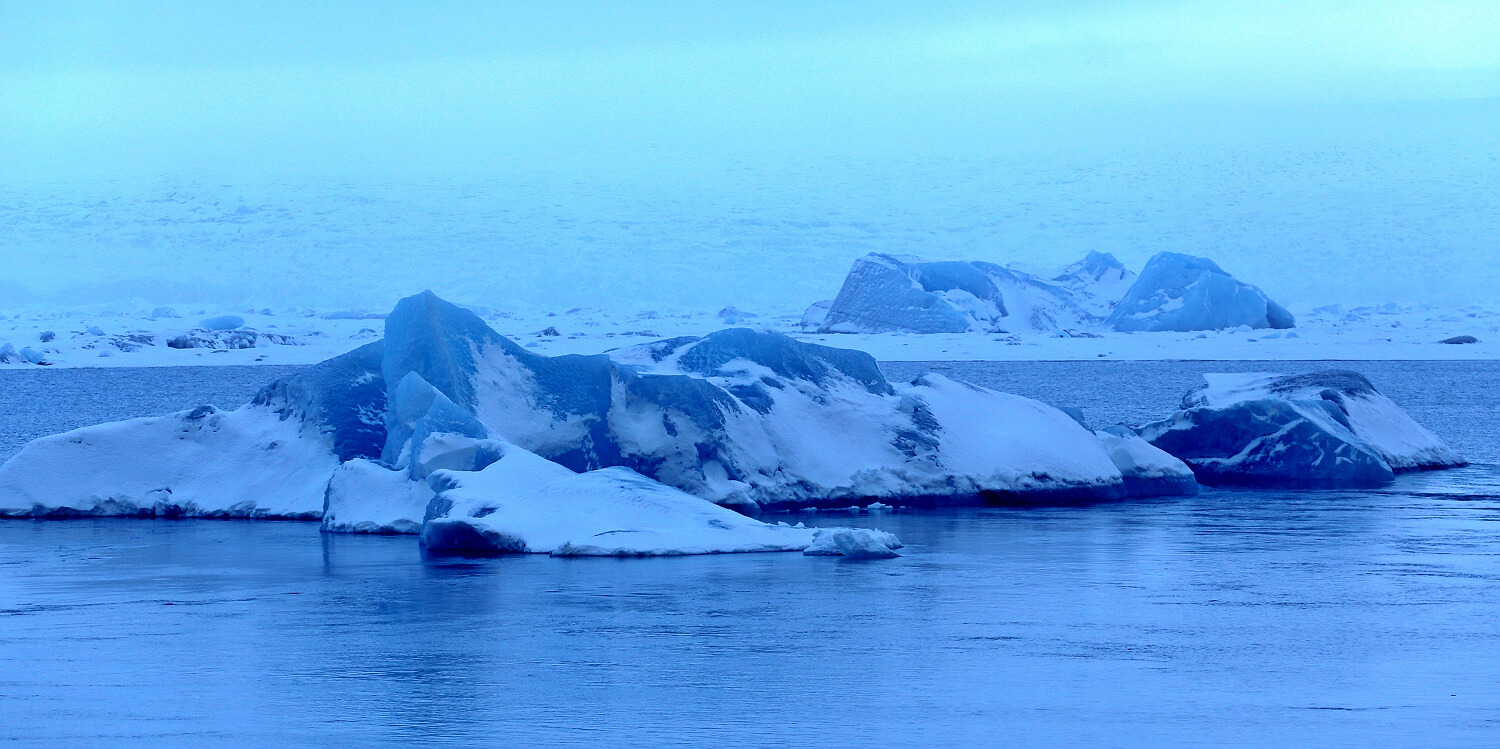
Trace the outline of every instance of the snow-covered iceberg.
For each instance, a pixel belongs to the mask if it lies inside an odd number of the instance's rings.
[[[872,253],[856,260],[822,322],[822,332],[865,333],[903,332],[922,333],[954,333],[995,329],[1007,312],[1001,293],[991,276],[991,269],[1004,270],[989,264],[970,262],[924,262],[914,257]]]
[[[1330,371],[1293,376],[1267,375],[1207,375],[1205,385],[1186,394],[1181,409],[1170,418],[1135,429],[1145,440],[1189,464],[1200,483],[1305,487],[1355,487],[1388,484],[1398,471],[1463,465],[1463,459],[1409,417],[1356,372]]]
[[[426,293],[403,300],[388,318],[384,380],[396,383],[413,371],[499,437],[578,472],[620,466],[719,504],[765,510],[811,506],[838,507],[879,499],[898,499],[908,503],[977,503],[989,496],[1038,499],[1124,496],[1123,478],[1094,436],[1058,410],[1035,401],[960,384],[932,374],[906,385],[891,385],[866,353],[803,343],[778,334],[731,328],[705,336],[669,339],[596,356],[543,356],[526,350],[488,328],[477,316]],[[393,428],[384,457],[392,464],[403,441]]]
[[[478,472],[438,471],[429,480],[437,490],[426,511],[420,540],[429,551],[466,554],[545,553],[561,556],[634,556],[803,550],[813,544],[813,530],[763,523],[664,485],[624,468],[607,468],[579,474],[523,450],[509,448],[501,458]]]
[[[1125,295],[1137,276],[1111,254],[1091,251],[1083,259],[1063,268],[1050,279],[1052,283],[1058,285],[1071,292],[1073,306],[1090,316],[1099,319],[1105,319],[1111,314],[1115,306]]]
[[[422,475],[414,475],[410,466],[401,470],[358,458],[342,465],[331,479],[323,522],[324,531],[391,534],[420,533],[421,543],[431,553],[487,556],[506,553],[544,553],[560,556],[648,556],[785,551],[841,555],[853,558],[890,558],[901,545],[892,535],[863,529],[794,527],[758,521],[616,466],[579,474],[502,440],[472,438],[440,433],[427,436],[422,454],[429,457]],[[836,532],[843,543],[819,538]]]
[[[173,516],[314,519],[321,514],[327,480],[339,463],[327,439],[294,420],[283,420],[268,408],[249,406],[229,413],[207,405],[186,412],[87,427],[32,441],[0,468],[0,517]]]
[[[1184,396],[1183,408],[1205,407],[1226,408],[1245,401],[1272,398],[1327,401],[1335,407],[1351,432],[1374,450],[1397,472],[1466,466],[1466,461],[1433,433],[1416,422],[1361,374],[1346,370],[1327,370],[1291,376],[1265,373],[1205,374],[1205,383]]]
[[[1197,495],[1199,487],[1192,469],[1183,461],[1147,442],[1130,429],[1122,426],[1115,426],[1100,430],[1097,434],[1117,469],[1121,472],[1126,490],[1130,496],[1143,497],[1156,496]]]
[[[1237,327],[1288,329],[1294,327],[1295,321],[1292,314],[1266,296],[1260,289],[1237,280],[1208,259],[1170,252],[1162,252],[1154,255],[1106,320],[1106,325],[1118,331],[1186,331],[1213,330]]]
[[[0,517],[160,516],[315,519],[321,516],[329,478],[343,459],[378,456],[383,436],[384,388],[379,379],[380,344],[373,344],[314,366],[264,388],[251,403],[231,412],[209,405],[168,415],[95,425],[32,441],[0,468]]]
[[[927,262],[915,257],[874,253],[856,260],[835,300],[814,304],[803,317],[803,327],[826,333],[950,333],[1030,330],[1047,332],[1096,324],[1108,315],[1135,276],[1110,254],[1092,252],[1083,260],[1066,267],[1049,278],[1018,266],[1005,266],[979,261]]]

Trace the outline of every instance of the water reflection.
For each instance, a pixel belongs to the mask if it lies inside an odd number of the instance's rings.
[[[673,741],[738,746],[814,741],[905,746],[1020,741],[1135,743],[1358,739],[1365,744],[1403,744],[1437,736],[1479,743],[1500,717],[1500,633],[1493,624],[1500,563],[1492,538],[1500,507],[1496,470],[1484,467],[1453,475],[1462,500],[1441,496],[1434,476],[1418,477],[1379,493],[1210,491],[1197,498],[1090,506],[807,517],[882,527],[905,539],[907,556],[887,563],[851,563],[781,554],[635,560],[504,557],[484,560],[422,559],[412,538],[323,536],[311,524],[197,521],[0,522],[0,708],[8,718],[0,734],[23,745],[71,743],[391,745],[412,742],[656,745]]]

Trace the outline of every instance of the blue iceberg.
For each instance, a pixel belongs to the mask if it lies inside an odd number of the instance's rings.
[[[803,343],[779,334],[732,328],[705,336],[668,339],[603,355],[549,357],[533,353],[494,332],[474,314],[428,293],[402,300],[388,318],[383,373],[386,383],[399,383],[413,371],[496,436],[578,472],[620,466],[713,502],[748,510],[847,505],[894,497],[932,503],[979,503],[987,496],[1116,498],[1124,495],[1122,478],[1092,434],[1055,409],[1030,400],[961,385],[932,375],[909,385],[892,385],[866,353]],[[384,459],[393,465],[406,436],[392,427]]]
[[[1181,410],[1168,419],[1137,428],[1137,432],[1151,444],[1188,463],[1200,483],[1310,487],[1361,487],[1389,483],[1397,472],[1463,466],[1464,459],[1410,417],[1359,374],[1341,369],[1289,376],[1263,373],[1205,375],[1205,384],[1185,395]]]
[[[880,333],[897,331],[919,333],[956,333],[993,328],[1007,314],[1000,290],[989,276],[987,264],[968,262],[923,262],[915,258],[873,253],[855,261],[838,295],[832,302],[821,326],[824,332]]]
[[[1200,484],[1286,487],[1291,488],[1351,488],[1377,486],[1393,482],[1394,474],[1388,463],[1372,448],[1356,437],[1342,420],[1337,408],[1325,401],[1266,399],[1241,402],[1226,408],[1199,407],[1182,410],[1169,419],[1140,427],[1137,431],[1147,442],[1189,464]]]
[[[1259,289],[1235,279],[1209,259],[1162,251],[1152,258],[1107,319],[1105,324],[1119,331],[1188,331],[1211,330],[1239,327],[1287,329],[1294,327],[1295,321],[1292,314],[1269,298]]]
[[[223,315],[202,320],[199,324],[200,328],[208,330],[233,330],[244,326],[245,322],[242,317],[234,315]]]
[[[1085,259],[1064,269],[1049,280],[1019,268],[978,261],[927,262],[914,257],[873,253],[856,260],[835,300],[813,305],[803,317],[804,328],[826,333],[950,333],[1030,330],[1043,332],[1095,324],[1107,315],[1134,275],[1109,254],[1091,252]]]

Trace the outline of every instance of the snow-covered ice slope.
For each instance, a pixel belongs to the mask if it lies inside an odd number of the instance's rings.
[[[1177,253],[1165,252],[1154,255],[1106,320],[1107,325],[1118,331],[1174,331],[1179,332],[1228,329],[1237,327],[1287,329],[1295,327],[1294,316],[1265,295],[1260,289],[1237,280],[1209,259]]]
[[[441,488],[429,506],[421,538],[428,550],[455,553],[548,553],[560,556],[635,556],[804,550],[813,543],[813,530],[764,523],[663,485],[624,468],[608,468],[577,474],[518,449],[478,472],[441,471],[432,477],[433,486]]]
[[[208,406],[175,414],[98,425],[36,440],[0,467],[0,517],[167,516],[314,519],[321,515],[328,477],[340,463],[327,436],[295,419],[283,419],[267,407],[249,406],[227,413]]]
[[[1322,400],[1333,404],[1343,415],[1351,432],[1373,448],[1398,472],[1460,466],[1465,464],[1464,459],[1431,432],[1417,423],[1361,374],[1345,370],[1330,370],[1290,376],[1275,374],[1206,374],[1204,385],[1184,396],[1183,408],[1206,407],[1223,409],[1244,401],[1271,398],[1294,400]]]
[[[0,467],[0,514],[15,516],[122,515],[319,518],[329,477],[342,460],[376,457],[384,439],[385,390],[378,371],[383,348],[376,342],[267,385],[250,403],[228,413],[208,405],[175,414],[96,425],[33,441]]]

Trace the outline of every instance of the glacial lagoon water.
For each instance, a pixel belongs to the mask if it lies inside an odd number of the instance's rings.
[[[1402,476],[1394,487],[1372,492],[1209,491],[1195,498],[1063,507],[921,512],[795,514],[789,520],[875,526],[895,532],[907,543],[902,559],[870,563],[779,554],[636,560],[510,558],[463,560],[423,558],[413,539],[320,535],[314,523],[120,520],[0,522],[0,746],[361,746],[432,745],[765,746],[1158,745],[1493,746],[1500,741],[1500,369],[1493,363],[1385,362],[1354,366],[1477,463],[1466,470]],[[0,458],[25,438],[99,420],[244,400],[271,369],[0,371]],[[1202,371],[1311,369],[1317,363],[1058,363],[887,365],[892,378],[926,369],[1083,409],[1098,424],[1164,416]]]

